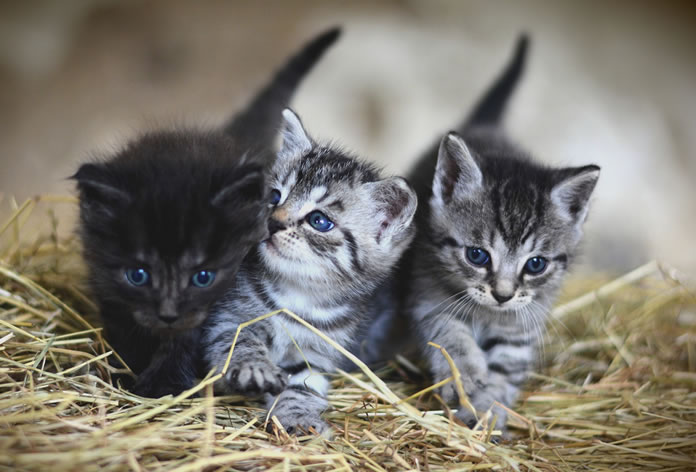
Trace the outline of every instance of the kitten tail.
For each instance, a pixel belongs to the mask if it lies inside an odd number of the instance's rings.
[[[247,147],[253,149],[259,144],[263,145],[274,141],[280,127],[282,117],[281,112],[286,108],[304,77],[315,65],[329,47],[337,40],[341,33],[340,27],[335,27],[325,31],[310,41],[286,62],[270,81],[253,99],[244,110],[234,116],[223,130],[237,139],[252,141],[244,143]]]
[[[476,126],[489,125],[497,125],[500,121],[509,99],[513,92],[524,70],[529,42],[529,38],[527,34],[521,34],[518,38],[513,56],[500,76],[479,101],[465,123],[465,128]]]

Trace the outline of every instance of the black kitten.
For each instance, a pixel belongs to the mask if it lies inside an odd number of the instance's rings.
[[[206,132],[192,130],[149,133],[132,142],[114,156],[106,160],[82,165],[73,177],[77,182],[80,200],[80,231],[89,272],[89,282],[100,309],[108,340],[138,377],[132,389],[137,394],[154,397],[178,393],[193,386],[196,377],[197,349],[200,325],[207,316],[208,310],[233,284],[238,267],[250,248],[263,239],[267,231],[266,219],[268,208],[265,196],[264,172],[274,159],[273,142],[281,123],[281,111],[288,103],[300,82],[339,35],[339,29],[332,29],[320,35],[289,60],[246,109],[221,130]]]

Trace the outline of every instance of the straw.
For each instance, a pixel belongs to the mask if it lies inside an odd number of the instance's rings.
[[[56,208],[70,212],[75,201],[68,197],[38,197],[13,207],[10,199],[2,203],[10,209],[0,223],[0,470],[50,471],[178,471],[257,470],[300,471],[396,470],[679,471],[694,470],[696,451],[696,299],[686,277],[653,261],[617,279],[599,276],[568,281],[562,303],[554,310],[537,372],[531,377],[509,415],[509,439],[503,439],[483,421],[473,431],[456,421],[452,411],[441,404],[430,381],[411,381],[417,365],[395,361],[375,372],[296,314],[284,310],[262,315],[291,317],[317,334],[354,363],[356,368],[331,375],[330,406],[324,418],[332,425],[332,436],[289,436],[281,427],[269,434],[264,427],[266,413],[260,400],[211,396],[212,385],[222,374],[210,375],[186,393],[157,399],[141,398],[112,386],[110,358],[115,355],[103,338],[92,301],[84,287],[85,275],[78,239],[54,217]],[[462,382],[456,368],[447,382]],[[241,329],[254,329],[253,321]]]

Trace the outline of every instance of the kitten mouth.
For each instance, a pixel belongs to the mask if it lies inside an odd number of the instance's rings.
[[[168,323],[160,323],[154,328],[160,333],[166,335],[170,335],[177,334],[190,329],[197,327],[200,323],[192,321],[178,321],[180,322]]]
[[[271,238],[269,238],[262,241],[261,242],[260,247],[265,250],[266,254],[270,253],[277,256],[281,256],[282,255],[278,249],[278,248],[273,242]]]
[[[281,252],[279,247],[275,244],[273,243],[272,236],[267,239],[266,239],[261,242],[262,246],[266,249],[266,251],[271,253],[275,256],[282,257],[288,259],[290,259]]]
[[[515,311],[513,307],[509,305],[502,305],[497,303],[495,304],[481,304],[481,305],[490,310],[494,312],[503,314],[508,313],[514,313],[514,310]]]
[[[176,333],[182,330],[182,328],[174,323],[169,323],[159,322],[155,328],[158,331],[163,334],[171,334]]]

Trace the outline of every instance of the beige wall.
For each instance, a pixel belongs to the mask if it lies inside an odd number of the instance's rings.
[[[527,74],[511,106],[508,122],[511,135],[546,162],[557,164],[599,163],[603,169],[587,228],[586,262],[592,267],[622,270],[654,257],[696,270],[696,190],[696,18],[689,2],[417,1],[366,2],[209,2],[169,1],[165,2],[63,1],[47,2],[0,2],[0,192],[22,198],[38,193],[72,191],[67,178],[88,156],[109,151],[144,128],[190,124],[213,127],[243,102],[291,50],[326,25],[344,24],[345,36],[305,84],[294,105],[314,135],[332,139],[385,165],[393,173],[404,171],[420,151],[459,120],[505,62],[519,30],[532,33],[533,43]]]

